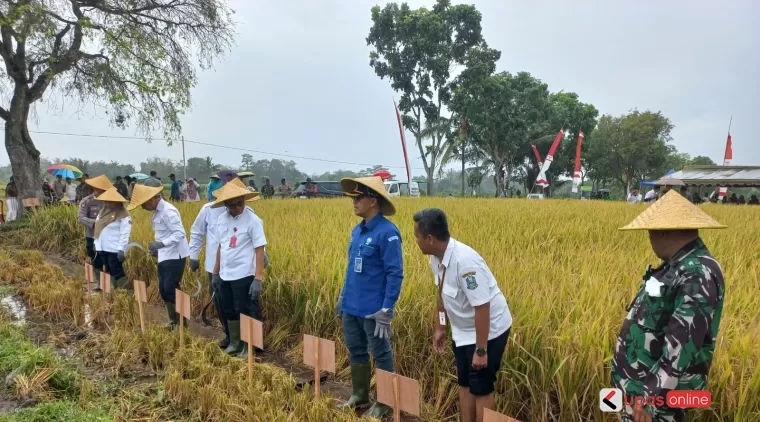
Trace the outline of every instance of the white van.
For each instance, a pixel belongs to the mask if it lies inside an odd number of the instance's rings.
[[[390,180],[384,182],[385,187],[387,191],[391,197],[403,196],[418,197],[420,196],[420,191],[417,182],[411,182],[411,185],[406,182],[394,181]]]

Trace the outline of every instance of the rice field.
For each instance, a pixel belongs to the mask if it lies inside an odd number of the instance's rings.
[[[395,316],[393,344],[398,372],[421,381],[429,420],[442,420],[455,414],[457,395],[453,353],[435,354],[431,346],[435,306],[435,287],[426,259],[414,243],[412,212],[435,205],[448,213],[452,236],[480,252],[499,281],[515,320],[498,382],[496,398],[499,411],[522,420],[539,421],[605,420],[598,406],[598,390],[609,385],[610,361],[617,332],[647,264],[657,264],[645,233],[616,231],[645,208],[617,202],[505,199],[397,199],[398,214],[392,218],[403,234],[405,279]],[[299,355],[298,340],[302,332],[341,341],[341,329],[332,311],[344,278],[350,229],[358,222],[348,200],[277,200],[253,202],[253,207],[264,222],[272,265],[264,282],[265,344],[294,356]],[[760,207],[716,205],[703,205],[703,209],[730,228],[703,232],[704,239],[726,274],[726,300],[718,345],[709,380],[713,401],[712,408],[690,414],[693,421],[724,420],[739,421],[760,420],[760,247]],[[56,207],[39,212],[17,239],[27,247],[54,250],[84,258],[84,240],[74,207]],[[130,251],[126,267],[129,278],[153,280],[149,289],[150,301],[160,302],[155,281],[155,264],[139,251]],[[132,239],[146,245],[152,238],[148,211],[135,210]],[[178,206],[188,231],[201,205],[186,203]],[[348,378],[347,350],[341,346],[338,351],[338,377]],[[195,317],[209,298],[205,275],[198,278],[204,283],[201,298],[192,303]],[[185,273],[184,287],[189,290],[195,284],[195,275]]]

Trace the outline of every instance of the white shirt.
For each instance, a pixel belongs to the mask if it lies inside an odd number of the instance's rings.
[[[644,198],[647,200],[653,199],[656,195],[656,192],[653,190],[651,190],[646,193]]]
[[[217,227],[217,233],[220,244],[220,277],[226,281],[238,280],[256,274],[255,248],[266,246],[266,241],[262,220],[255,214],[251,208],[247,207],[238,217],[233,217],[226,211],[218,218]],[[231,243],[234,235],[236,239],[233,248]]]
[[[637,194],[637,195],[630,194],[627,201],[629,204],[633,204],[637,203],[641,201],[641,196]]]
[[[164,200],[160,200],[151,220],[152,227],[155,234],[155,240],[163,243],[165,247],[158,250],[158,262],[162,262],[166,260],[186,258],[189,254],[189,246],[186,238],[184,226],[182,224],[181,217],[176,207]]]
[[[481,256],[469,246],[450,238],[447,248],[442,260],[434,256],[430,256],[430,265],[433,272],[436,286],[439,282],[439,278],[443,278],[442,301],[452,328],[452,336],[456,347],[476,344],[475,315],[475,307],[490,302],[490,326],[488,340],[492,340],[505,332],[512,326],[512,317],[505,298],[500,290],[492,273]]]
[[[191,228],[189,249],[190,251],[190,258],[194,260],[198,260],[204,236],[206,240],[205,256],[204,267],[207,272],[212,272],[216,261],[216,254],[219,244],[216,232],[216,228],[219,217],[227,211],[224,207],[215,208],[211,208],[212,203],[209,202],[203,205],[196,219]]]
[[[65,187],[65,194],[68,200],[72,201],[76,200],[76,186],[73,184],[66,184]]]
[[[132,221],[131,217],[125,217],[117,221],[111,223],[104,227],[100,234],[100,236],[94,239],[94,244],[96,251],[101,251],[113,253],[116,253],[120,251],[125,251],[127,245],[130,237],[132,225]],[[101,219],[102,210],[96,218],[96,222]]]

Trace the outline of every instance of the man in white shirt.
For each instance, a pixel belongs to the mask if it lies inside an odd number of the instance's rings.
[[[652,202],[656,201],[659,195],[659,186],[655,186],[655,187],[646,193],[644,198],[644,202]]]
[[[245,206],[245,201],[254,198],[260,194],[231,184],[213,193],[217,199],[210,208],[226,208],[226,212],[218,217],[216,229],[216,233],[219,244],[217,248],[216,261],[213,272],[214,284],[218,284],[222,292],[223,310],[230,334],[230,343],[224,352],[231,355],[238,355],[242,358],[247,358],[247,344],[240,339],[240,313],[261,321],[260,296],[264,276],[266,239],[263,228],[263,222],[250,208]]]
[[[628,204],[635,204],[639,203],[642,199],[640,194],[639,193],[638,189],[632,189],[627,200]]]
[[[433,346],[438,353],[444,352],[447,320],[451,325],[453,344],[458,376],[461,422],[482,422],[484,409],[495,409],[494,386],[506,346],[512,322],[512,318],[507,302],[490,270],[481,256],[470,247],[450,237],[446,214],[440,209],[431,208],[420,211],[413,216],[416,241],[423,254],[430,255],[430,264],[438,290],[438,308]]]
[[[227,321],[224,317],[221,297],[222,293],[220,287],[213,282],[213,270],[216,263],[216,257],[219,244],[216,232],[216,226],[219,217],[226,212],[225,207],[211,208],[212,203],[210,202],[203,205],[198,215],[191,228],[189,250],[190,248],[190,270],[197,271],[200,267],[199,256],[204,237],[206,241],[204,267],[209,279],[211,297],[214,304],[225,334],[225,338],[219,342],[220,348],[228,348],[230,341],[230,336]]]
[[[179,324],[179,316],[175,309],[175,289],[179,288],[184,271],[186,259],[189,255],[189,247],[179,211],[170,203],[161,198],[162,186],[152,187],[141,185],[136,185],[133,191],[131,200],[128,210],[132,210],[140,206],[145,210],[153,212],[151,223],[156,239],[148,245],[150,253],[158,258],[158,265],[157,269],[160,295],[164,301],[170,323],[169,327],[173,329]]]

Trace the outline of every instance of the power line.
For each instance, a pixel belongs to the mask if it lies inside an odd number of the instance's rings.
[[[197,141],[192,141],[185,139],[184,142],[194,144],[254,153],[288,158],[308,160],[331,163],[372,167],[377,164],[350,162],[346,161],[325,159],[294,155],[277,153],[270,152],[217,144]],[[34,131],[30,130],[31,133],[43,134],[61,136],[70,136],[96,138],[115,139],[125,139],[146,140],[142,137],[128,136],[104,135],[84,134],[44,131]],[[386,168],[394,168],[405,169],[405,166],[382,166]],[[152,138],[152,140],[161,141],[168,141],[168,139],[162,138]],[[412,168],[412,170],[425,170],[422,168]]]

